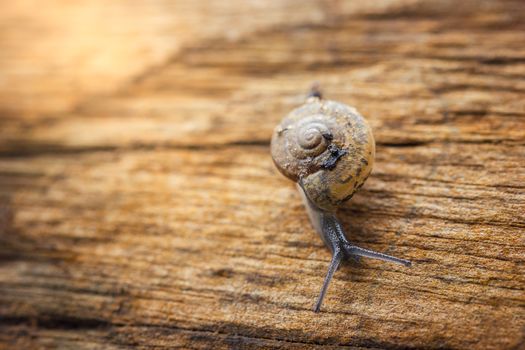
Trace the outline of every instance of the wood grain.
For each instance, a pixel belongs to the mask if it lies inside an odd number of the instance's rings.
[[[525,341],[525,27],[523,1],[382,1],[372,4],[336,2],[227,3],[149,1],[75,3],[51,0],[44,12],[36,14],[28,1],[0,9],[0,25],[7,30],[0,37],[0,82],[0,136],[0,349],[96,349],[233,348],[326,349],[524,349]],[[279,175],[269,156],[269,141],[274,126],[289,110],[302,103],[305,92],[314,80],[319,80],[327,97],[356,106],[369,121],[377,141],[377,164],[365,187],[339,212],[352,242],[414,261],[412,269],[369,260],[344,263],[335,276],[320,314],[311,312],[331,256],[311,228],[293,184]],[[96,64],[99,50],[110,58]],[[99,25],[81,29],[96,18]]]

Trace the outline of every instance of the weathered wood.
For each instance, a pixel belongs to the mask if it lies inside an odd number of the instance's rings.
[[[25,3],[0,9],[0,21],[8,30],[0,39],[0,82],[5,85],[0,97],[0,349],[53,348],[90,349],[165,348],[325,348],[522,349],[525,345],[525,3],[518,1],[449,2],[387,1],[372,4],[290,1],[260,5],[233,2],[229,5],[153,1],[107,6],[105,2],[66,6],[67,20],[59,9],[63,1],[55,1],[41,14]],[[412,269],[369,260],[343,264],[335,276],[320,314],[311,312],[331,256],[310,227],[295,187],[275,170],[268,151],[272,128],[292,108],[301,103],[312,80],[320,80],[326,96],[356,106],[372,125],[377,142],[377,165],[364,187],[340,212],[352,242],[413,260]],[[77,30],[104,11],[114,13],[85,33]],[[95,65],[96,48],[104,48],[111,59]],[[136,32],[147,27],[137,39]]]

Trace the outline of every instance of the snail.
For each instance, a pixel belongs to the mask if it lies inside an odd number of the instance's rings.
[[[305,103],[288,114],[275,129],[271,141],[271,152],[273,161],[280,172],[289,179],[294,180],[302,198],[312,225],[332,254],[332,258],[318,298],[314,308],[314,312],[319,312],[330,282],[342,259],[352,257],[368,257],[411,267],[410,261],[359,247],[349,242],[345,235],[343,227],[336,215],[337,209],[344,203],[349,200],[364,183],[370,174],[374,163],[375,153],[375,143],[371,129],[365,119],[354,108],[339,102],[323,99],[318,87],[314,84]]]

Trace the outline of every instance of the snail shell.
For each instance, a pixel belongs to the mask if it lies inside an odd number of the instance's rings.
[[[375,142],[369,125],[356,109],[341,103],[311,96],[303,105],[290,112],[274,130],[271,143],[271,152],[274,163],[282,174],[299,184],[312,203],[322,210],[332,212],[345,201],[351,198],[356,191],[361,187],[370,174],[373,166],[375,155]]]

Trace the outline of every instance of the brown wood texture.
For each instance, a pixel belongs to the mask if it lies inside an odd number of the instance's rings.
[[[521,1],[385,1],[371,2],[317,1],[73,1],[5,1],[0,12],[0,349],[226,349],[230,348],[467,349],[525,349],[525,3]],[[294,186],[273,167],[268,144],[273,128],[287,112],[303,102],[305,92],[314,80],[319,80],[327,97],[355,106],[370,122],[378,144],[375,170],[361,191],[339,212],[350,238],[359,245],[413,260],[412,269],[369,260],[343,264],[336,274],[320,314],[311,312],[331,256],[311,228]]]

